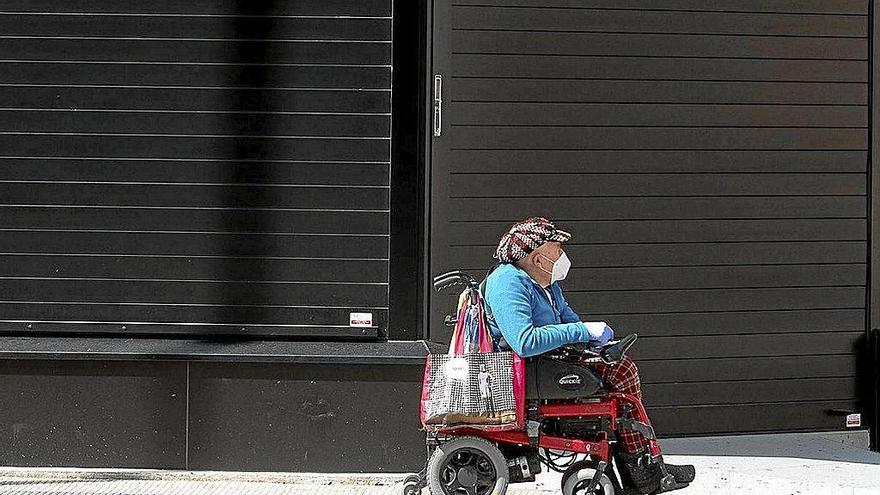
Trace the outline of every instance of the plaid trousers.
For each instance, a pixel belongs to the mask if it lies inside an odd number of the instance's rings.
[[[642,395],[638,370],[634,361],[627,356],[616,365],[608,365],[601,362],[590,366],[599,373],[610,390],[633,395],[641,402]],[[622,429],[617,433],[624,450],[630,453],[636,452],[648,446],[648,442],[643,435],[635,431]],[[640,417],[637,411],[633,410],[633,419],[650,424],[648,417]]]

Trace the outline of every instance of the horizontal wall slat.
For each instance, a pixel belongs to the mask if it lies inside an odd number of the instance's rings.
[[[148,134],[201,135],[210,134],[233,135],[238,137],[259,136],[305,136],[382,137],[390,135],[390,121],[386,115],[304,115],[293,117],[289,115],[243,114],[220,114],[88,112],[73,111],[64,112],[0,110],[0,132],[47,132],[135,134]]]
[[[0,84],[58,85],[67,86],[83,85],[102,86],[150,86],[244,88],[304,88],[385,89],[390,87],[390,72],[388,67],[378,66],[340,66],[278,65],[235,63],[207,65],[178,63],[170,64],[148,63],[88,63],[84,62],[66,63],[36,62],[0,62]]]
[[[567,245],[566,252],[572,260],[579,260],[580,266],[589,267],[616,266],[688,266],[708,264],[730,265],[751,264],[845,263],[864,263],[866,258],[866,243],[862,241],[838,241],[834,242],[786,242],[764,243],[753,242],[733,243],[678,243],[619,245]],[[453,266],[460,265],[466,260],[484,260],[489,263],[495,247],[450,247]]]
[[[230,41],[108,40],[86,39],[73,40],[33,39],[8,39],[0,39],[0,53],[16,55],[3,57],[8,60],[42,60],[47,61],[70,60],[113,61],[143,61],[150,62],[163,61],[186,62],[233,62],[252,61],[268,63],[318,63],[341,64],[390,64],[391,54],[390,44],[378,42],[360,42],[340,43],[322,42]]]
[[[662,384],[646,385],[644,389],[644,401],[648,407],[665,406],[690,406],[712,404],[743,404],[773,402],[786,402],[812,400],[817,396],[827,400],[854,400],[858,398],[857,378],[852,377],[843,378],[810,378],[783,380],[760,380],[713,383]]]
[[[673,10],[755,12],[783,13],[859,14],[867,15],[868,0],[728,0],[708,2],[700,0],[567,0],[454,0],[452,5],[487,5],[513,7],[534,6],[561,8],[581,8],[643,10]]]
[[[42,206],[34,207],[16,207],[0,205],[0,228],[9,229],[103,230],[143,231],[218,232],[263,232],[307,234],[388,234],[389,211],[323,211],[312,208],[300,211],[289,211],[265,208],[248,210],[213,209],[147,208],[81,208],[69,207],[59,208]]]
[[[174,255],[195,256],[239,256],[262,257],[329,258],[351,258],[388,259],[388,237],[365,236],[361,237],[337,236],[256,236],[249,234],[214,234],[128,233],[106,232],[99,236],[88,232],[6,232],[0,238],[0,252],[35,253]]]
[[[778,82],[654,81],[631,81],[551,80],[476,78],[453,78],[449,85],[448,96],[454,101],[544,103],[552,102],[565,103],[658,103],[687,104],[778,104],[865,105],[867,101],[867,85],[863,83],[800,83]]]
[[[489,31],[452,31],[451,39],[454,53],[499,53],[557,55],[651,56],[755,58],[779,58],[867,60],[867,38],[822,38],[761,36],[747,37],[671,34],[507,32]]]
[[[863,19],[846,15],[830,15],[822,16],[789,14],[772,16],[764,14],[720,12],[679,12],[620,10],[561,9],[540,7],[512,9],[501,7],[460,5],[453,8],[453,27],[457,29],[522,31],[527,26],[529,30],[542,31],[587,32],[698,34],[820,36],[863,37],[867,35],[866,25]]]
[[[47,151],[57,156],[91,156],[99,158],[122,156],[137,158],[229,158],[323,160],[351,160],[390,161],[389,139],[356,138],[348,139],[335,139],[327,137],[307,138],[275,138],[260,136],[244,136],[228,135],[216,137],[142,135],[138,136],[103,135],[97,136],[31,134],[0,135],[0,147],[7,156],[44,156]]]
[[[204,17],[186,16],[173,17],[161,16],[114,16],[111,21],[105,16],[85,16],[73,23],[68,15],[0,14],[0,31],[4,36],[107,37],[217,39],[312,39],[335,40],[378,40],[385,41],[391,39],[391,20],[378,18],[301,18],[262,16]],[[125,8],[121,5],[117,11]],[[4,3],[4,10],[9,9]]]
[[[604,150],[566,151],[528,150],[459,150],[451,152],[450,173],[487,173],[491,172],[520,173],[601,173],[722,172],[794,172],[825,172],[838,173],[866,171],[867,152],[863,150],[790,150],[780,151],[758,150]]]
[[[0,91],[0,106],[7,108],[61,108],[161,110],[212,111],[242,111],[357,112],[390,112],[390,93],[385,91],[335,90],[278,90],[270,88],[236,89],[212,88],[118,88],[48,87],[37,85],[33,87],[25,87]]]
[[[50,280],[0,280],[0,289],[7,301],[55,301],[180,303],[235,305],[295,305],[324,305],[333,300],[333,306],[387,306],[387,285],[342,284],[333,285],[315,284],[220,283],[216,282],[112,281],[91,280],[87,283],[80,281]]]
[[[388,208],[388,190],[384,188],[367,188],[349,187],[343,188],[308,186],[292,188],[254,185],[226,186],[191,185],[101,184],[13,183],[0,183],[0,200],[8,204],[135,206],[213,207],[222,208],[352,208],[355,204],[364,210]]]
[[[631,313],[656,312],[692,312],[726,310],[763,310],[860,308],[864,307],[865,287],[811,287],[806,288],[714,289],[654,290],[610,292],[587,291],[581,292],[567,292],[566,298],[570,305],[578,311],[596,313],[624,312]],[[688,343],[688,349],[693,351],[693,343]]]
[[[743,365],[747,366],[748,358],[762,356],[818,356],[809,360],[822,360],[821,355],[838,354],[852,354],[857,351],[857,344],[864,336],[864,332],[846,332],[831,329],[823,333],[753,335],[725,335],[674,337],[654,337],[643,339],[630,351],[636,360],[655,359],[677,359],[729,358],[736,357],[743,358]]]
[[[249,15],[268,15],[272,16],[293,15],[320,15],[331,16],[346,15],[369,16],[391,16],[391,0],[359,0],[355,2],[348,0],[298,0],[280,3],[272,2],[243,2],[236,0],[192,0],[182,3],[176,0],[151,0],[147,2],[123,3],[113,0],[9,0],[4,3],[4,11],[37,12],[53,12],[129,14],[199,14],[228,16]]]
[[[579,104],[479,102],[459,102],[451,105],[449,114],[452,126],[528,126],[533,128],[540,126],[588,126],[593,129],[598,126],[715,127],[867,127],[867,108],[862,106],[722,105],[664,104],[611,104],[589,103]]]
[[[238,258],[206,258],[130,256],[101,255],[97,256],[51,255],[27,255],[8,256],[0,261],[0,277],[81,278],[156,279],[235,281],[296,282],[357,282],[367,283],[388,282],[387,264],[385,260],[260,259]]]
[[[815,198],[793,197],[653,198],[560,198],[553,201],[530,206],[529,213],[549,217],[561,222],[587,218],[598,220],[622,219],[631,220],[641,219],[776,218],[834,218],[839,217],[864,218],[866,205],[865,198],[854,197],[819,197]],[[456,199],[453,203],[457,221],[499,221],[511,223],[525,217],[522,205],[505,198],[484,199]]]
[[[825,332],[829,329],[845,332],[859,332],[864,326],[864,309],[808,309],[800,310],[788,308],[780,311],[734,311],[690,313],[626,314],[613,314],[587,313],[580,315],[586,321],[605,321],[621,335],[636,333],[644,337],[682,336],[693,335],[732,335],[754,333],[758,331],[766,334],[808,332]],[[705,378],[702,380],[717,380],[722,378]],[[658,373],[658,377],[667,377],[667,374]],[[676,374],[674,380],[681,380]]]
[[[650,413],[652,424],[658,432],[662,431],[664,436],[672,436],[685,435],[696,430],[704,434],[741,434],[746,431],[756,433],[762,432],[773,433],[792,431],[824,431],[843,430],[845,426],[843,417],[829,414],[830,410],[862,411],[867,404],[852,400],[820,401],[805,402],[774,402],[766,404],[731,405],[719,406],[661,407],[651,408]]]
[[[570,238],[568,245],[581,244],[640,242],[777,241],[799,241],[866,240],[866,219],[834,219],[770,220],[750,219],[746,220],[701,220],[589,221],[570,221],[566,223],[569,228],[577,227],[578,231],[588,233],[588,238]],[[495,246],[503,233],[509,229],[510,222],[470,222],[466,223],[453,223],[450,228],[450,246],[475,245]]]
[[[263,183],[294,184],[381,186],[389,186],[388,167],[386,163],[376,162],[295,162],[291,160],[282,160],[270,162],[248,159],[143,160],[118,158],[114,159],[101,159],[62,157],[23,157],[19,158],[0,158],[0,172],[4,180],[155,182],[257,184]]]
[[[568,272],[571,278],[560,284],[568,291],[596,290],[694,289],[703,287],[724,288],[834,286],[845,286],[864,285],[866,278],[866,265],[859,263],[848,264],[802,265],[679,267],[629,268],[577,268],[578,260],[574,260],[575,266]]]
[[[784,196],[807,195],[865,195],[866,189],[864,174],[716,174],[625,175],[621,174],[557,174],[547,177],[542,174],[482,174],[452,175],[451,181],[452,197],[541,197],[664,196],[736,196],[775,195]],[[557,183],[551,192],[535,190],[534,184],[549,179]],[[651,133],[643,131],[638,134],[648,142],[652,139]],[[597,132],[597,145],[602,137],[610,138],[613,134]],[[693,132],[709,134],[709,139],[714,138],[706,129]],[[535,136],[546,143],[546,135]],[[839,140],[841,131],[837,130],[834,137]],[[476,132],[486,138],[488,133]],[[767,134],[756,132],[753,137]],[[661,136],[657,133],[658,144]],[[714,141],[723,141],[715,137]],[[494,129],[500,133],[504,130]]]
[[[682,383],[708,381],[739,380],[791,379],[807,377],[821,378],[855,376],[857,370],[855,361],[852,354],[840,354],[813,357],[793,356],[749,357],[746,364],[744,358],[732,357],[674,360],[668,359],[642,360],[637,364],[644,383]]]
[[[373,313],[376,320],[387,311],[368,306],[358,307],[329,308],[321,305],[314,307],[295,307],[233,306],[223,303],[212,305],[197,305],[181,303],[176,305],[155,305],[136,303],[123,304],[99,303],[77,304],[50,303],[32,304],[10,302],[0,302],[0,310],[6,315],[13,314],[25,322],[31,321],[36,328],[31,330],[40,330],[41,325],[35,322],[67,321],[98,322],[143,322],[164,323],[170,326],[177,324],[190,324],[195,332],[215,333],[216,329],[208,327],[218,324],[245,325],[274,325],[282,327],[270,330],[286,333],[282,328],[303,328],[334,325],[348,326],[350,312],[359,310]],[[127,328],[123,333],[132,333],[136,328]],[[8,329],[0,321],[0,331]],[[77,331],[76,325],[69,325],[71,331]],[[151,331],[155,326],[143,328]],[[23,331],[27,325],[21,325]]]
[[[826,60],[708,59],[664,57],[612,57],[520,55],[508,54],[454,54],[451,76],[559,79],[639,79],[660,80],[664,79],[685,80],[806,81],[868,82],[867,62],[856,60]]]

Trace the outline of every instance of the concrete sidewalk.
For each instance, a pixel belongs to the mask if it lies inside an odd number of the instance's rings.
[[[697,468],[697,478],[691,486],[678,492],[684,495],[804,495],[814,493],[826,495],[880,495],[880,454],[843,444],[823,435],[760,435],[667,440],[662,443],[668,463],[693,463]],[[367,474],[249,473],[134,470],[110,470],[0,468],[0,494],[47,495],[73,494],[84,495],[158,495],[175,494],[198,495],[400,495],[400,482],[404,475]],[[534,483],[512,485],[508,493],[514,495],[560,493],[560,474],[543,472]]]

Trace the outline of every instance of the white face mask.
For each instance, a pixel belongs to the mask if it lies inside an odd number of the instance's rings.
[[[552,271],[542,270],[551,274],[551,284],[558,281],[565,279],[572,264],[564,251],[561,256],[554,262]],[[552,262],[546,255],[540,254],[544,258]]]

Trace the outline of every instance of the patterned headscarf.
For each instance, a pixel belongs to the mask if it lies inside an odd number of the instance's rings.
[[[510,229],[501,239],[493,257],[504,263],[512,263],[524,258],[536,248],[548,241],[565,242],[569,240],[572,235],[568,232],[556,229],[553,223],[542,217],[530,217],[513,225]]]

